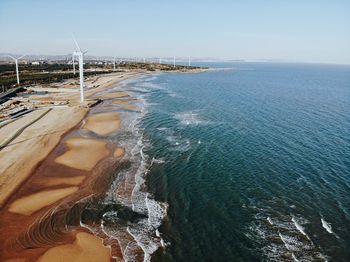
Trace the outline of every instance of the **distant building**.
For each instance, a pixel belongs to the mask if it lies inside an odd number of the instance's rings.
[[[40,65],[40,62],[36,61],[32,62],[31,61],[31,65]]]

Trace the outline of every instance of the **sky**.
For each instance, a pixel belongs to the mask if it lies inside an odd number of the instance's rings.
[[[175,1],[165,0],[114,0],[86,1],[80,0],[0,0],[0,53],[61,55],[71,53],[75,48],[72,38],[73,33],[82,49],[87,50],[89,55],[131,57],[185,57],[257,60],[276,60],[296,62],[329,63],[350,64],[350,0],[218,0],[214,1],[198,0],[179,0]]]

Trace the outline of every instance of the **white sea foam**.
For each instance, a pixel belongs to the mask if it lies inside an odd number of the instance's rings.
[[[311,240],[307,234],[305,233],[304,228],[304,227],[300,225],[294,216],[292,216],[292,221],[299,232],[303,234],[307,239],[311,241]]]
[[[206,124],[207,122],[202,119],[198,112],[192,111],[188,111],[184,112],[176,113],[174,116],[175,119],[179,120],[182,125],[187,125],[185,126],[192,125],[197,125]]]
[[[294,253],[292,253],[292,258],[293,258],[295,262],[299,262],[299,261],[296,257]]]
[[[166,162],[165,159],[161,158],[157,159],[153,157],[150,165],[157,164],[162,164]]]
[[[147,97],[147,92],[160,87],[150,82],[142,84],[133,84],[130,89],[138,99],[141,107],[141,111],[128,113],[130,117],[131,121],[129,125],[124,128],[133,135],[126,136],[118,142],[121,146],[125,148],[126,153],[125,158],[131,160],[131,167],[121,170],[112,185],[110,190],[107,195],[105,201],[111,203],[115,202],[127,206],[137,213],[147,216],[127,226],[126,231],[132,236],[135,241],[134,243],[125,243],[123,252],[125,261],[133,261],[137,260],[134,251],[138,246],[144,251],[144,261],[150,261],[151,255],[160,247],[164,246],[164,242],[158,229],[166,215],[167,204],[154,200],[152,195],[146,191],[145,183],[151,164],[156,163],[162,163],[163,159],[150,159],[146,152],[151,146],[143,135],[143,130],[140,126],[140,122],[142,118],[147,112],[148,105],[146,101]],[[125,179],[127,179],[134,178],[134,186],[132,190],[131,197],[117,194],[117,189],[125,185]],[[108,228],[108,235],[112,237],[119,234],[118,229]],[[109,216],[118,220],[117,214],[110,213]],[[124,239],[122,237],[117,239]]]
[[[267,221],[268,221],[270,225],[273,225],[273,223],[270,217],[267,217]]]
[[[285,261],[287,257],[291,258],[287,261],[297,260],[302,261],[326,261],[325,256],[321,254],[318,246],[313,243],[307,234],[305,228],[309,221],[300,215],[294,215],[284,214],[277,210],[264,207],[264,209],[261,204],[253,206],[253,210],[256,212],[255,216],[255,221],[249,227],[246,236],[259,245],[263,245],[261,249],[264,258],[268,261]],[[280,239],[280,242],[275,240]]]
[[[328,233],[333,234],[333,232],[332,227],[330,223],[326,221],[321,217],[321,220],[322,226]]]
[[[174,151],[184,152],[188,151],[191,147],[191,143],[189,139],[183,138],[182,137],[171,134],[171,135],[166,136],[166,138],[169,143],[173,145],[173,147],[171,148],[168,149]]]

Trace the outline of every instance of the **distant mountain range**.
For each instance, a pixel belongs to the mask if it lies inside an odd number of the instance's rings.
[[[34,54],[25,55],[21,60],[26,61],[69,61],[73,58],[71,54],[59,55],[50,55]],[[210,57],[203,58],[191,57],[191,62],[244,62],[244,60],[232,59],[221,59]],[[148,61],[159,61],[159,57],[116,57],[116,61],[121,59],[127,61],[137,61],[141,62],[145,60]],[[115,60],[113,56],[100,56],[84,55],[85,60],[111,61]],[[7,56],[10,56],[18,57],[24,54],[2,53],[0,53],[0,61],[11,61],[11,58]],[[176,62],[187,62],[189,58],[187,57],[176,57]],[[173,57],[161,57],[162,62],[173,62]]]

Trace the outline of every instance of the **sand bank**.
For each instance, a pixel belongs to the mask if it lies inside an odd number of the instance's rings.
[[[73,193],[78,190],[78,187],[69,187],[67,188],[57,189],[51,190],[47,190],[32,194],[18,199],[11,204],[9,210],[10,212],[25,215],[30,215],[36,211],[41,209],[46,206],[48,206],[61,199]]]
[[[102,159],[109,155],[109,151],[106,147],[106,142],[101,140],[80,138],[72,138],[65,141],[65,143],[69,150],[62,155],[56,158],[55,162],[69,167],[87,171],[89,171]]]
[[[93,235],[83,232],[81,232],[76,235],[76,240],[71,244],[62,245],[55,247],[51,248],[47,251],[39,258],[38,262],[59,262],[63,261],[68,262],[104,262],[102,261],[110,262],[110,249],[104,246],[101,239]]]
[[[114,154],[113,154],[115,158],[119,158],[123,156],[125,152],[124,148],[117,148],[116,150],[115,148]]]
[[[27,179],[38,163],[44,159],[53,149],[58,143],[65,132],[79,123],[86,113],[88,109],[83,107],[69,107],[67,108],[54,108],[43,117],[22,131],[20,135],[14,139],[5,147],[0,152],[0,157],[1,161],[0,166],[0,208],[14,190],[15,190]],[[2,139],[13,134],[19,128],[38,117],[42,110],[37,110],[27,115],[0,129]]]
[[[85,125],[84,124],[84,128],[89,130],[99,135],[107,135],[112,133],[119,129],[120,125],[120,114],[117,112],[107,112],[109,113],[104,113],[96,114],[89,116]]]

